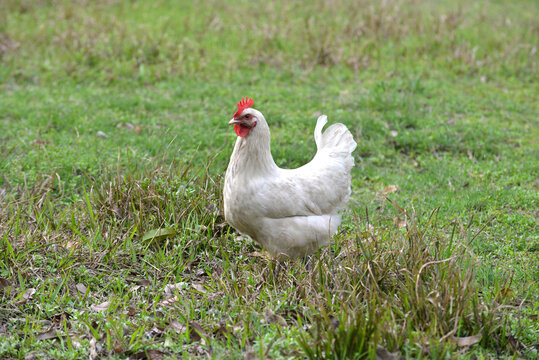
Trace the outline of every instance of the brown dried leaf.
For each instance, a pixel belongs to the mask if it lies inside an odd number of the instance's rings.
[[[94,305],[96,304],[91,305],[91,309],[96,312],[101,312],[105,311],[110,307],[111,303],[110,301],[107,301],[100,304]]]
[[[123,128],[121,127],[131,130],[132,128],[133,130],[135,126],[133,124],[129,123],[119,123],[115,126],[118,128]]]
[[[203,285],[199,283],[192,283],[191,285],[193,289],[197,290],[197,291],[202,293],[205,294],[207,292]]]
[[[15,301],[15,305],[22,305],[26,303],[27,301],[31,299],[33,295],[36,291],[34,288],[30,288],[26,290],[26,292],[22,295],[22,299],[16,302]]]
[[[153,339],[154,338],[156,338],[161,337],[164,332],[165,329],[154,325],[151,329],[145,332],[146,336]]]
[[[129,290],[129,292],[133,292],[143,287],[146,287],[150,285],[151,284],[149,280],[145,279],[140,279],[133,282],[137,285],[132,286]]]
[[[35,336],[36,341],[40,341],[54,339],[59,338],[58,334],[56,329],[51,329],[47,331],[39,334]]]
[[[124,348],[123,345],[117,342],[113,342],[115,343],[112,343],[112,348],[114,351],[115,352],[119,354],[124,352]]]
[[[197,269],[195,273],[196,276],[201,277],[207,276],[207,274],[206,270],[202,269]]]
[[[188,286],[187,283],[183,282],[178,282],[180,283],[173,284],[169,284],[165,285],[165,292],[168,296],[172,296],[175,292],[176,289],[179,290],[186,288]]]
[[[65,246],[68,249],[75,248],[75,249],[79,247],[80,243],[78,242],[72,241],[68,241]]]
[[[174,319],[170,321],[169,325],[176,333],[180,334],[184,333],[187,329],[187,327],[178,321]]]
[[[164,300],[159,303],[159,305],[164,306],[168,306],[178,301],[178,299],[175,295],[173,298],[167,299]]]
[[[205,342],[203,338],[207,337],[208,335],[201,326],[201,325],[196,322],[189,322],[190,334],[191,339],[193,339],[193,341],[198,341]]]
[[[133,306],[129,306],[127,310],[123,311],[123,315],[124,314],[128,316],[134,316],[136,313],[136,308]]]
[[[92,337],[90,340],[89,344],[90,346],[89,353],[90,351],[89,358],[90,360],[94,360],[98,359],[98,354],[96,344],[96,339]]]
[[[53,315],[52,316],[50,319],[52,322],[56,323],[60,323],[64,321],[68,320],[71,318],[71,314],[67,312],[61,312]]]
[[[504,288],[501,290],[501,294],[505,297],[513,296],[514,292],[512,289],[508,288]]]
[[[385,194],[393,193],[398,191],[398,186],[394,185],[390,185],[386,187],[382,190],[382,195],[387,195]]]
[[[29,288],[23,295],[23,299],[28,300],[32,298],[33,294],[35,294],[36,290],[33,288]]]
[[[82,346],[82,345],[79,340],[80,340],[80,338],[72,337],[70,339],[73,347],[76,349],[80,349]]]
[[[87,288],[84,284],[80,283],[78,283],[77,285],[76,283],[76,288],[81,295],[85,295],[87,292]]]
[[[479,334],[471,336],[465,337],[453,337],[453,341],[455,342],[458,347],[468,347],[473,345],[477,343],[481,340],[482,336],[481,332]]]

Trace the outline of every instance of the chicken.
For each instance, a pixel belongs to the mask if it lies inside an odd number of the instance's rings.
[[[238,231],[249,236],[276,259],[301,257],[313,253],[320,247],[328,244],[341,222],[340,212],[350,198],[351,170],[355,162],[351,154],[357,146],[352,135],[345,125],[339,123],[331,125],[324,133],[321,132],[327,121],[325,114],[318,118],[314,133],[317,151],[312,161],[296,169],[281,169],[275,163],[270,152],[270,130],[262,113],[252,108],[254,100],[244,98],[237,105],[238,109],[230,123],[238,136],[226,173],[224,185],[224,210],[225,220]]]

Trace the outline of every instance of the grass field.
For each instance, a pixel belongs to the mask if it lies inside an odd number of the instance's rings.
[[[537,67],[539,39],[539,3],[535,1],[385,1],[349,0],[298,2],[227,1],[2,0],[0,12],[0,358],[40,359],[105,358],[214,358],[449,359],[537,358],[539,350],[539,258],[539,80]],[[228,122],[242,96],[251,96],[272,130],[272,154],[281,167],[298,167],[314,156],[313,126],[319,114],[347,125],[358,141],[350,204],[334,243],[311,260],[277,263],[222,221],[222,179],[236,138]],[[156,237],[150,234],[155,229],[167,229]]]

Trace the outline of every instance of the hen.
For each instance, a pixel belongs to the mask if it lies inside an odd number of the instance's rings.
[[[281,169],[275,163],[270,152],[270,130],[262,113],[252,108],[254,100],[244,98],[237,105],[238,109],[230,123],[238,136],[225,177],[224,190],[224,215],[227,222],[242,233],[248,235],[275,258],[298,257],[313,253],[321,246],[328,244],[330,238],[336,231],[341,221],[341,217],[338,213],[346,204],[350,195],[351,169],[355,163],[351,154],[357,145],[352,135],[345,125],[339,123],[331,125],[323,134],[322,130],[327,121],[327,116],[323,115],[318,118],[314,133],[317,151],[312,161],[296,169]]]

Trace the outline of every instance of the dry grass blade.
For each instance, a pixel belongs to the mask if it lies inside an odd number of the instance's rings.
[[[438,264],[453,260],[455,258],[453,255],[452,257],[445,259],[440,260],[430,261],[422,265],[417,274],[415,283],[416,295],[417,300],[420,300],[418,292],[419,287],[419,283],[422,271],[428,266],[431,265]]]
[[[96,312],[103,312],[107,310],[109,310],[108,309],[112,303],[109,301],[107,301],[100,304],[95,305],[95,304],[90,306],[91,309]]]
[[[56,339],[60,337],[58,334],[58,331],[55,329],[51,329],[47,331],[39,334],[35,336],[36,341],[41,341],[45,340]]]

